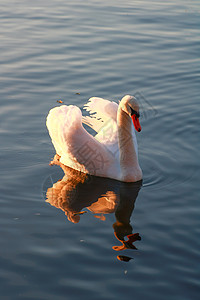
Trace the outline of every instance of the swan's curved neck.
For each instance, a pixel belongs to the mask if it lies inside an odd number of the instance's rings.
[[[123,179],[121,180],[129,182],[134,182],[142,179],[142,173],[141,169],[139,165],[138,159],[132,135],[132,121],[128,114],[123,111],[120,106],[119,106],[117,114],[118,134],[119,143],[120,157],[120,165]]]

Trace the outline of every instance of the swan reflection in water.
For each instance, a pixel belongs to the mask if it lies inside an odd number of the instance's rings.
[[[114,234],[117,239],[123,244],[119,246],[113,246],[114,250],[118,251],[126,249],[137,249],[132,243],[141,239],[138,233],[133,233],[130,221],[131,216],[134,209],[135,202],[142,184],[142,180],[134,183],[126,183],[111,179],[92,176],[75,170],[64,165],[59,162],[59,156],[55,155],[54,159],[51,163],[51,165],[58,165],[64,170],[64,177],[53,185],[52,187],[47,189],[46,197],[46,201],[57,208],[61,209],[65,214],[67,216],[68,220],[74,223],[78,223],[82,214],[86,212],[84,208],[92,212],[96,218],[100,218],[102,221],[106,219],[105,214],[115,213],[116,222],[113,224]],[[125,256],[119,255],[117,259],[128,261],[129,258]]]

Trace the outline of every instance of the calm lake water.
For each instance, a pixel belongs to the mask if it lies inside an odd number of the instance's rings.
[[[0,293],[3,300],[22,300],[111,299],[115,300],[125,298],[151,300],[198,300],[200,292],[200,133],[200,1],[194,1],[117,1],[93,0],[79,1],[0,0],[0,59],[1,63],[0,80],[0,206]],[[82,107],[92,95],[117,101],[127,94],[135,95],[140,103],[142,132],[137,134],[140,164],[144,174],[143,186],[122,184],[116,181],[89,177],[84,179],[67,176],[73,180],[61,180],[65,174],[59,166],[50,167],[49,163],[55,152],[45,125],[47,113],[52,107],[60,105],[56,100],[62,100],[66,105],[73,104]]]

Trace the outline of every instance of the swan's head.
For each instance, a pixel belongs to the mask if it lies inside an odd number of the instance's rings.
[[[132,120],[136,131],[140,132],[141,130],[141,126],[139,120],[140,115],[139,112],[139,105],[135,97],[129,95],[125,95],[120,102],[119,106],[120,106],[123,111],[130,116]]]

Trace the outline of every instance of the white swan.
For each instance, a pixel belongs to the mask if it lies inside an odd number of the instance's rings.
[[[139,132],[141,128],[139,121],[139,106],[136,100],[133,96],[127,95],[122,98],[119,104],[100,98],[92,97],[84,107],[91,115],[83,117],[80,109],[76,106],[70,105],[68,106],[64,105],[51,109],[48,115],[46,124],[56,152],[60,157],[60,163],[79,171],[93,175],[102,177],[106,177],[126,182],[134,182],[142,179],[142,172],[138,162],[137,143],[134,128]],[[94,137],[86,131],[82,123],[85,123],[98,133]]]

